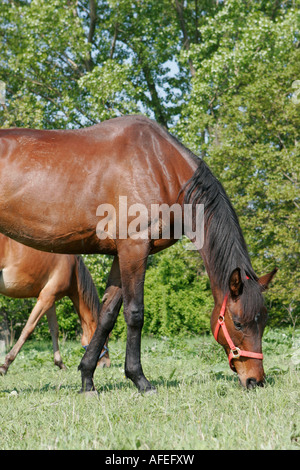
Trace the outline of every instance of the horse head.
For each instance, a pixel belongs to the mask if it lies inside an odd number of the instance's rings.
[[[241,384],[247,388],[251,388],[263,385],[265,376],[263,367],[262,338],[267,319],[267,310],[264,304],[262,293],[267,289],[269,284],[277,271],[278,268],[256,280],[251,279],[247,276],[243,282],[240,269],[236,268],[231,274],[229,281],[228,292],[224,297],[221,310],[216,306],[213,313],[211,324],[215,339],[224,347],[229,360],[230,367],[238,374]]]

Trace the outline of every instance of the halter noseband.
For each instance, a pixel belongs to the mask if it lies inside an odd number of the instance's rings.
[[[228,297],[227,293],[224,298],[218,319],[214,332],[214,337],[217,342],[220,328],[222,328],[224,335],[230,349],[230,352],[228,356],[229,364],[231,369],[235,372],[237,372],[232,362],[233,359],[237,359],[240,357],[245,357],[263,360],[263,354],[259,353],[242,350],[235,346],[230,336],[225,323],[225,313]]]
[[[104,344],[103,350],[100,354],[98,360],[100,360],[104,357],[106,353],[109,353],[109,350],[107,346],[105,345]],[[86,346],[82,346],[85,350],[86,351],[88,347],[88,345],[84,345]]]

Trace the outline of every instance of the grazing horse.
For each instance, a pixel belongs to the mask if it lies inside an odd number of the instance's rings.
[[[66,369],[60,354],[58,343],[58,326],[55,308],[55,302],[66,296],[71,299],[80,319],[83,332],[81,339],[82,347],[87,347],[95,331],[100,304],[96,288],[89,272],[80,256],[49,253],[42,252],[21,244],[0,233],[0,293],[6,296],[16,298],[24,298],[37,297],[37,301],[16,344],[6,356],[4,364],[0,368],[0,375],[4,375],[31,333],[32,333],[41,317],[46,314],[52,339],[54,355],[54,362],[60,369]],[[110,363],[107,347],[105,344],[99,365],[109,367]]]
[[[127,116],[109,120],[91,127],[77,130],[0,129],[0,232],[18,241],[44,251],[63,253],[107,253],[115,256],[109,277],[95,333],[80,363],[83,391],[94,391],[93,376],[99,354],[114,324],[123,300],[127,332],[125,372],[141,392],[148,392],[154,389],[143,373],[140,354],[144,309],[143,287],[148,256],[172,245],[178,240],[178,221],[184,222],[186,213],[190,215],[187,225],[194,228],[202,211],[189,209],[204,204],[204,242],[197,247],[203,258],[210,280],[215,304],[211,318],[211,325],[217,340],[224,348],[232,366],[237,373],[243,386],[250,387],[262,384],[264,377],[262,354],[262,336],[267,316],[262,294],[273,277],[275,270],[259,279],[253,269],[237,216],[220,182],[215,178],[205,162],[198,158],[155,122],[141,116]],[[151,214],[152,207],[170,208],[178,203],[183,211],[169,211],[170,232],[166,237],[161,214],[155,222]],[[139,226],[135,224],[137,213],[143,213]],[[193,229],[186,232],[195,243]]]

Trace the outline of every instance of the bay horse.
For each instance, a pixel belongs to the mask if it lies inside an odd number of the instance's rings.
[[[59,331],[56,313],[55,302],[66,296],[70,298],[80,319],[82,329],[81,344],[86,348],[95,332],[100,304],[97,291],[90,274],[81,257],[74,255],[69,255],[41,252],[13,240],[0,233],[0,294],[13,298],[27,298],[36,297],[37,301],[17,342],[6,356],[4,364],[0,366],[0,376],[5,374],[29,336],[34,330],[39,320],[46,314],[52,339],[55,365],[62,369],[66,368],[61,357],[58,344],[58,335]],[[110,367],[110,361],[106,343],[99,359],[99,365]]]
[[[93,376],[99,354],[115,322],[122,300],[127,328],[125,373],[142,393],[156,390],[143,374],[140,355],[144,308],[143,287],[148,256],[167,248],[177,241],[173,228],[178,221],[173,213],[170,214],[170,236],[164,237],[160,217],[157,225],[158,237],[151,237],[150,227],[152,223],[150,215],[140,234],[136,228],[136,236],[129,236],[129,229],[134,217],[134,212],[126,214],[119,205],[120,197],[137,212],[143,208],[151,215],[151,205],[172,207],[176,202],[183,208],[181,216],[183,222],[186,208],[204,204],[204,244],[197,248],[203,258],[210,281],[215,305],[211,317],[211,326],[217,340],[223,347],[243,386],[249,388],[263,384],[262,337],[267,317],[262,291],[267,288],[276,270],[260,278],[254,272],[237,216],[223,187],[206,164],[155,122],[143,116],[133,115],[111,119],[87,128],[71,130],[0,129],[0,231],[20,242],[44,251],[69,254],[90,253],[103,253],[115,255],[108,280],[103,303],[94,335],[79,365],[83,392],[95,391]],[[115,207],[115,220],[111,213],[107,220],[106,237],[96,228],[101,223],[105,208]],[[193,210],[190,223],[193,227],[197,222],[197,211]]]

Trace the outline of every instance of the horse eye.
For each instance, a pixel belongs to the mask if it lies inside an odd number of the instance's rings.
[[[241,330],[242,328],[242,324],[240,322],[236,321],[234,321],[234,325],[237,330]]]

